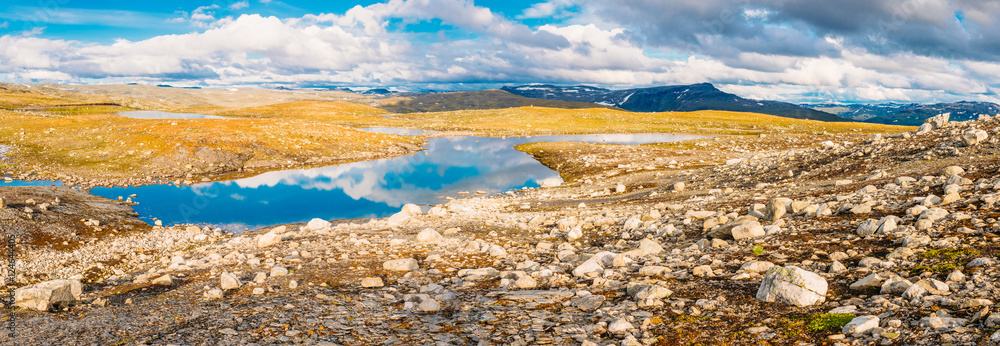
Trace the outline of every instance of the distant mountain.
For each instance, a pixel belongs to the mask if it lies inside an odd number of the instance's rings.
[[[808,105],[808,107],[818,110],[833,113],[852,120],[883,124],[917,126],[923,123],[926,119],[942,113],[951,113],[950,119],[954,121],[976,120],[980,114],[984,114],[994,116],[1000,113],[1000,105],[988,102],[957,102],[955,103],[920,104],[915,103],[907,104],[894,103],[874,104],[838,104],[832,103]]]
[[[512,94],[501,90],[491,89],[493,90],[470,91],[439,93],[408,93],[399,95],[410,99],[398,103],[384,105],[379,107],[389,112],[398,113],[430,112],[478,109],[495,109],[532,106],[573,109],[592,108],[613,108],[608,106],[582,102],[575,102],[529,98]]]
[[[507,86],[500,89],[516,95],[533,98],[594,103],[639,112],[688,111],[710,110],[752,112],[792,118],[826,121],[850,121],[836,115],[784,102],[752,100],[724,92],[707,83],[700,84],[619,90],[614,90],[585,86],[524,85],[518,86]]]

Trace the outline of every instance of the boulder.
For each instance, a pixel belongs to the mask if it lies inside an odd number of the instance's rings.
[[[785,205],[784,201],[780,199],[772,199],[766,208],[765,220],[772,222],[776,221],[785,215],[787,211]]]
[[[223,290],[228,290],[237,289],[241,287],[242,285],[241,281],[231,273],[225,272],[220,275],[220,285]]]
[[[708,238],[729,239],[733,239],[733,228],[750,223],[756,223],[759,225],[758,219],[753,216],[742,216],[724,225],[717,228],[706,235]],[[763,231],[762,227],[760,231]],[[746,230],[751,232],[752,230]]]
[[[755,221],[751,222],[733,227],[731,231],[731,235],[734,240],[738,240],[756,238],[761,237],[767,235],[764,229],[760,223]]]
[[[158,277],[150,282],[154,285],[163,286],[171,286],[172,284],[172,278],[169,274]]]
[[[443,240],[442,235],[433,229],[429,228],[423,230],[416,235],[416,240],[421,243],[437,243]]]
[[[584,277],[595,277],[599,276],[604,273],[604,268],[599,260],[591,259],[583,263],[575,268],[572,272],[574,276],[583,278]]]
[[[767,271],[756,294],[756,299],[767,302],[776,302],[803,307],[824,302],[828,287],[826,280],[818,275],[795,266],[786,266],[784,267],[774,267]]]
[[[257,248],[263,248],[271,246],[280,243],[282,236],[275,231],[276,230],[272,230],[258,237],[257,244]]]
[[[984,141],[989,137],[986,131],[977,129],[971,129],[964,132],[961,137],[962,142],[967,146],[974,146]]]
[[[948,123],[950,119],[950,113],[944,113],[932,117],[925,120],[924,124],[929,124],[934,129],[939,129],[945,127]]]
[[[77,280],[53,280],[19,288],[15,290],[15,299],[14,306],[40,311],[54,310],[72,306],[78,303],[82,292],[82,284]]]
[[[332,224],[328,221],[318,218],[314,218],[308,222],[304,228],[306,230],[314,231],[319,230],[329,229]]]

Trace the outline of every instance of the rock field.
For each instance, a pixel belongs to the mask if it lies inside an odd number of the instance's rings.
[[[1000,120],[987,117],[971,122],[949,122],[946,115],[932,118],[917,131],[848,141],[848,135],[805,148],[764,147],[718,165],[698,165],[664,172],[587,170],[586,175],[556,187],[519,190],[500,196],[461,198],[428,208],[409,205],[390,218],[285,225],[234,236],[205,226],[155,228],[117,233],[125,221],[82,220],[82,230],[103,227],[110,230],[61,249],[23,243],[20,248],[15,336],[0,333],[3,344],[344,345],[398,344],[561,345],[804,344],[846,345],[937,344],[973,345],[1000,343],[1000,260],[998,195],[1000,191]],[[64,212],[53,206],[55,196],[4,195],[1,222],[23,224]]]

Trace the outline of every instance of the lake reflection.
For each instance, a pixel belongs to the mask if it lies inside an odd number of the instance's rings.
[[[555,141],[601,142],[631,144],[672,141],[701,137],[652,134],[628,135],[539,136],[518,138],[462,137],[429,138],[427,150],[408,156],[316,168],[270,172],[244,179],[179,187],[158,185],[130,188],[93,188],[92,193],[114,199],[120,196],[138,194],[136,210],[144,220],[151,221],[154,216],[168,224],[189,223],[205,223],[219,225],[234,230],[308,221],[312,218],[335,219],[383,217],[396,213],[403,204],[412,203],[429,205],[443,203],[443,196],[457,197],[460,191],[474,192],[480,190],[499,192],[525,187],[537,187],[544,179],[558,177],[558,173],[545,167],[529,155],[512,149],[516,144]]]
[[[226,119],[225,117],[192,113],[175,113],[156,111],[127,111],[116,113],[119,115],[130,118],[139,119]]]

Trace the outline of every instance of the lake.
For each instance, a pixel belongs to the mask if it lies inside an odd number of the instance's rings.
[[[635,144],[675,141],[703,137],[690,135],[644,134],[620,135],[615,134],[517,137],[430,137],[425,151],[401,157],[313,168],[270,172],[247,178],[223,182],[201,183],[189,186],[155,185],[125,188],[92,188],[93,194],[113,199],[137,194],[135,209],[143,220],[150,222],[156,217],[166,225],[189,223],[205,223],[236,231],[280,224],[304,222],[314,218],[328,219],[371,218],[385,217],[397,212],[402,205],[409,203],[428,205],[444,203],[444,196],[459,197],[462,191],[474,193],[479,190],[495,193],[526,187],[538,187],[543,180],[558,177],[558,173],[542,165],[531,156],[513,149],[518,144],[534,142],[570,141],[577,142]],[[372,131],[414,135],[425,133],[419,130],[366,129]],[[21,185],[50,185],[59,183],[41,181],[4,183],[0,180],[0,186]]]
[[[139,119],[214,119],[228,119],[225,117],[193,113],[175,113],[156,111],[127,111],[116,113],[119,115],[130,118]]]

